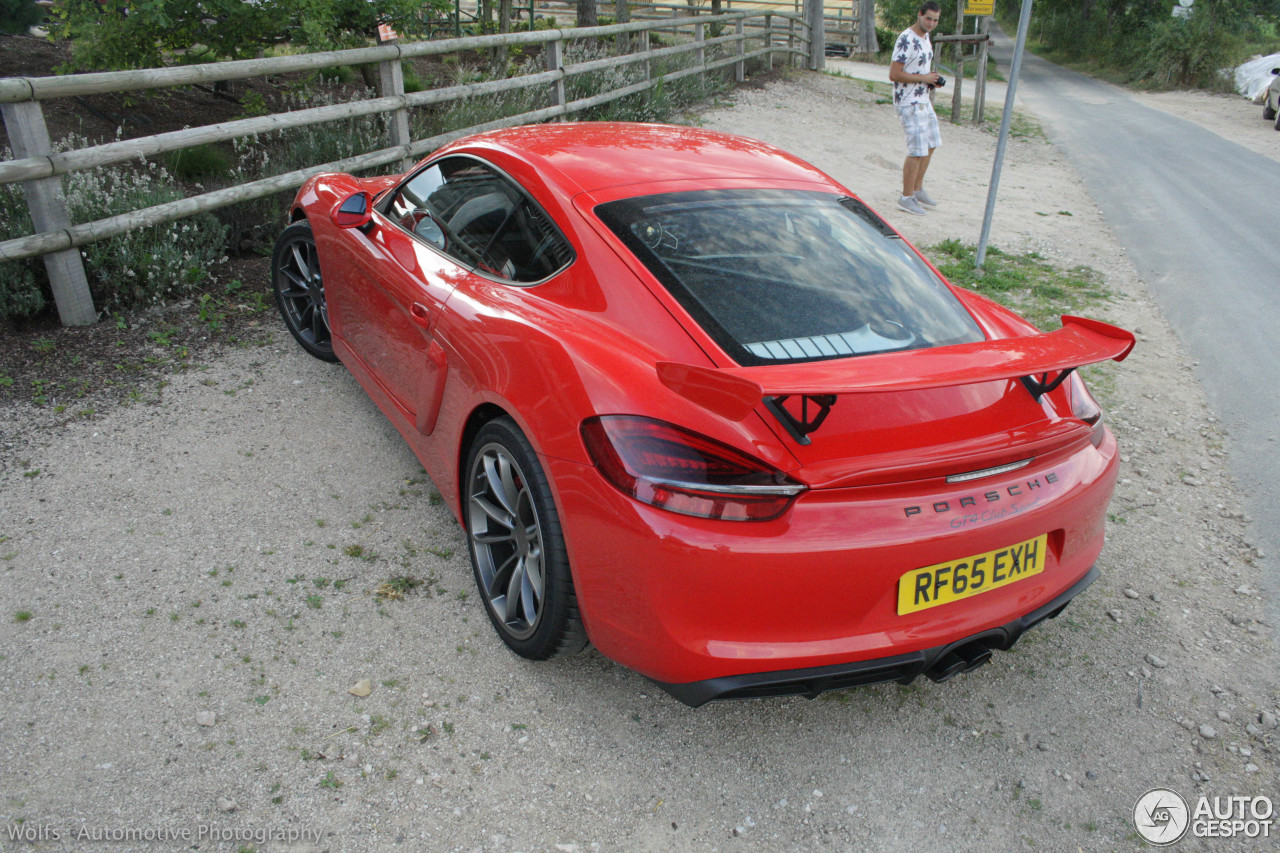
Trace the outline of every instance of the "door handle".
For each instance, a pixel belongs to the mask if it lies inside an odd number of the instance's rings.
[[[431,324],[432,320],[432,310],[421,303],[415,302],[410,305],[410,314],[414,323],[424,328],[428,328]]]

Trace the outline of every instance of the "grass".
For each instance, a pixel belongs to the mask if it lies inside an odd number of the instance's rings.
[[[401,600],[415,588],[423,584],[423,581],[408,575],[399,575],[382,582],[375,590],[375,596],[387,600]]]
[[[1047,138],[1042,126],[1034,119],[1026,114],[1015,111],[1011,118],[1009,135],[1013,138],[1034,138],[1043,139]],[[984,109],[983,115],[984,121],[979,127],[983,131],[998,135],[1002,119],[1003,107],[999,105],[992,105],[988,102]],[[952,113],[950,96],[937,98],[934,105],[936,113],[940,121],[950,121]],[[970,122],[972,117],[972,104],[965,104],[961,118],[964,123]]]
[[[1010,254],[989,246],[983,270],[978,270],[975,263],[976,247],[951,238],[927,248],[926,253],[944,275],[954,283],[973,290],[1015,310],[1044,331],[1060,327],[1059,315],[1066,313],[1075,314],[1109,300],[1110,294],[1099,272],[1083,265],[1061,271],[1037,253]]]

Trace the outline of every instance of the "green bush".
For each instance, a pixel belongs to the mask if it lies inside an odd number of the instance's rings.
[[[387,116],[373,115],[340,120],[314,126],[279,130],[233,140],[235,161],[230,170],[227,185],[238,185],[316,165],[333,162],[385,147],[387,138]],[[215,214],[228,231],[228,249],[236,253],[269,251],[285,220],[288,205],[294,195],[294,191],[284,191],[272,195],[220,209]],[[272,111],[280,112],[332,105],[341,101],[337,96],[322,92],[312,94],[294,92],[285,94],[280,102],[272,105]],[[376,97],[376,92],[366,91],[357,95],[357,100]]]
[[[176,179],[187,182],[204,181],[226,177],[230,168],[230,160],[221,148],[213,145],[201,145],[170,152],[164,156],[167,171]]]
[[[48,294],[42,262],[37,258],[0,263],[0,319],[30,317],[41,313],[46,307]],[[33,229],[21,184],[5,184],[0,186],[0,234],[12,237],[31,234]],[[4,149],[3,159],[11,159],[10,150]]]
[[[402,62],[403,76],[403,84],[405,93],[408,94],[423,91],[427,87],[417,72],[413,65],[408,62]]]
[[[211,278],[211,269],[222,259],[226,230],[212,215],[203,214],[170,223],[141,229],[81,247],[81,252],[95,305],[100,310],[157,302],[191,293]],[[115,166],[70,173],[62,179],[72,223],[82,223],[183,198],[167,171],[153,163],[147,167]],[[33,317],[49,307],[51,299],[42,263],[37,259],[0,264],[0,318]],[[0,233],[13,236],[32,233],[32,226],[20,188],[13,185],[0,186]],[[88,145],[85,139],[71,137],[56,146],[60,151]]]
[[[432,11],[443,12],[452,5],[443,0],[288,0],[63,0],[52,9],[52,35],[73,41],[73,66],[76,70],[157,67],[172,62],[193,63],[252,58],[267,48],[285,43],[317,50],[365,45],[380,23],[390,23],[403,37],[425,33]]]
[[[189,294],[211,278],[211,268],[223,259],[226,230],[211,214],[202,214],[162,225],[127,232],[110,239],[86,245],[81,249],[96,307],[100,310],[158,302]],[[148,168],[110,167],[71,173],[63,178],[72,222],[87,222],[184,198],[165,169],[153,163]]]
[[[878,0],[876,7],[878,19],[885,24],[890,33],[887,43],[881,42],[881,49],[891,48],[898,35],[917,21],[919,8],[925,0]],[[954,33],[956,25],[956,0],[938,0],[941,8],[939,24],[933,32],[937,35]],[[880,37],[881,32],[878,27],[876,36]]]
[[[1158,87],[1187,86],[1221,89],[1227,87],[1220,70],[1236,64],[1248,55],[1246,41],[1270,30],[1269,23],[1280,11],[1278,0],[1197,0],[1189,20],[1170,17],[1172,5],[1139,0],[1112,0],[1106,3],[1082,3],[1078,0],[1037,0],[1032,16],[1029,35],[1051,59],[1082,63],[1088,68],[1115,72],[1125,80]],[[1018,0],[1000,0],[999,9],[1007,30],[1016,21]]]
[[[0,0],[0,33],[23,34],[32,26],[41,23],[44,17],[44,11],[31,0]]]
[[[1209,14],[1200,14],[1189,20],[1163,19],[1149,25],[1143,40],[1145,48],[1135,64],[1135,79],[1160,86],[1192,86],[1211,89],[1228,89],[1229,85],[1219,71],[1231,63],[1239,41]]]

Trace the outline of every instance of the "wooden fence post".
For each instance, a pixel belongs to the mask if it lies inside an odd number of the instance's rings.
[[[768,63],[768,70],[772,71],[774,67],[773,46],[773,23],[771,14],[765,13],[765,44],[768,49],[768,53],[766,55]]]
[[[382,97],[402,96],[405,94],[403,68],[399,58],[379,62],[379,77]],[[401,108],[393,111],[390,115],[388,131],[388,146],[408,148],[411,141],[408,119],[407,109]],[[407,158],[400,164],[405,171],[412,165]]]
[[[545,49],[546,65],[547,71],[557,71],[561,70],[563,63],[564,42],[562,38],[546,43]],[[563,75],[553,83],[553,105],[562,108],[566,106],[566,91]],[[563,113],[558,120],[565,120]]]
[[[973,120],[975,125],[980,126],[985,118],[985,94],[988,54],[990,39],[981,42],[975,83],[974,116]],[[990,31],[990,17],[984,16],[981,20],[980,33],[986,36]]]
[[[825,13],[823,0],[805,0],[805,16],[810,38],[809,53],[807,66],[809,70],[820,71],[825,69]]]
[[[744,20],[739,17],[735,22],[735,34],[737,41],[737,50],[739,56],[745,56],[746,51],[745,46],[745,35]],[[745,78],[745,60],[741,59],[734,65],[735,82],[740,83],[744,82]]]
[[[62,325],[92,325],[97,318],[79,249],[71,248],[43,255],[43,259]],[[48,157],[53,151],[40,103],[36,101],[0,104],[6,130],[16,158]],[[60,177],[49,177],[23,183],[23,188],[36,233],[64,230],[71,227]]]
[[[696,54],[696,61],[699,68],[704,67],[706,63],[706,53],[704,45],[706,38],[705,23],[698,22],[694,24],[695,36],[695,42],[699,45]]]
[[[639,33],[640,37],[640,44],[639,51],[647,55],[650,50],[650,31],[646,29]],[[647,57],[643,64],[645,80],[648,81],[652,79],[652,73],[651,62]]]
[[[964,75],[964,51],[965,47],[963,41],[956,41],[954,47],[954,53],[956,68],[952,101],[951,122],[955,124],[961,124],[962,102],[962,94]],[[957,2],[957,23],[956,34],[962,36],[964,33],[964,2]]]

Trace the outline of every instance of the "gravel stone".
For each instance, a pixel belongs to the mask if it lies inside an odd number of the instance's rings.
[[[213,344],[136,405],[97,404],[93,417],[67,417],[84,406],[56,390],[43,408],[0,395],[0,569],[7,608],[0,616],[0,785],[8,819],[90,826],[226,825],[315,829],[323,838],[298,847],[329,851],[730,851],[735,826],[749,830],[739,848],[768,853],[814,850],[1025,850],[1130,849],[1127,809],[1152,785],[1212,777],[1207,794],[1268,792],[1274,757],[1262,736],[1250,742],[1258,762],[1200,737],[1197,725],[1222,707],[1270,737],[1280,696],[1269,620],[1261,637],[1224,625],[1227,611],[1258,624],[1268,602],[1232,589],[1262,589],[1261,568],[1243,544],[1242,495],[1227,473],[1232,444],[1220,427],[1206,428],[1206,395],[1151,295],[1070,164],[1039,134],[1011,139],[992,240],[1005,252],[1034,252],[1063,269],[1088,265],[1114,297],[1079,311],[1142,332],[1144,340],[1095,387],[1120,446],[1143,471],[1117,487],[1097,584],[986,667],[944,684],[883,685],[828,694],[823,702],[780,697],[686,708],[595,651],[541,664],[517,659],[494,634],[477,595],[460,526],[399,434],[343,368],[306,357],[274,317],[260,315],[262,343]],[[893,214],[902,162],[902,129],[881,88],[798,70],[728,96],[729,106],[697,114],[702,125],[779,143],[851,187],[921,247],[977,233],[990,172],[991,130],[948,124],[928,178],[935,196],[955,201],[911,222]],[[1218,99],[1171,91],[1150,96],[1205,121]],[[395,602],[374,596],[380,583],[404,574],[425,582]],[[1114,599],[1123,589],[1163,591],[1156,619],[1134,598]],[[1199,489],[1177,489],[1179,471],[1216,460]],[[41,330],[68,362],[80,330]],[[1177,663],[1137,681],[1146,648]],[[137,313],[124,319],[159,332],[179,315]],[[268,262],[243,288],[270,301]],[[357,753],[372,771],[362,775],[329,757]],[[1042,810],[1009,805],[1016,780]],[[216,732],[190,726],[203,709],[217,709]],[[118,845],[121,853],[169,853],[174,845]],[[233,817],[209,807],[244,797]],[[356,680],[368,680],[368,697],[347,693]],[[1232,697],[1205,696],[1216,679]],[[904,802],[928,807],[903,819]],[[1223,133],[1247,133],[1233,117]],[[321,786],[331,769],[342,788]],[[367,560],[343,553],[359,543]]]

